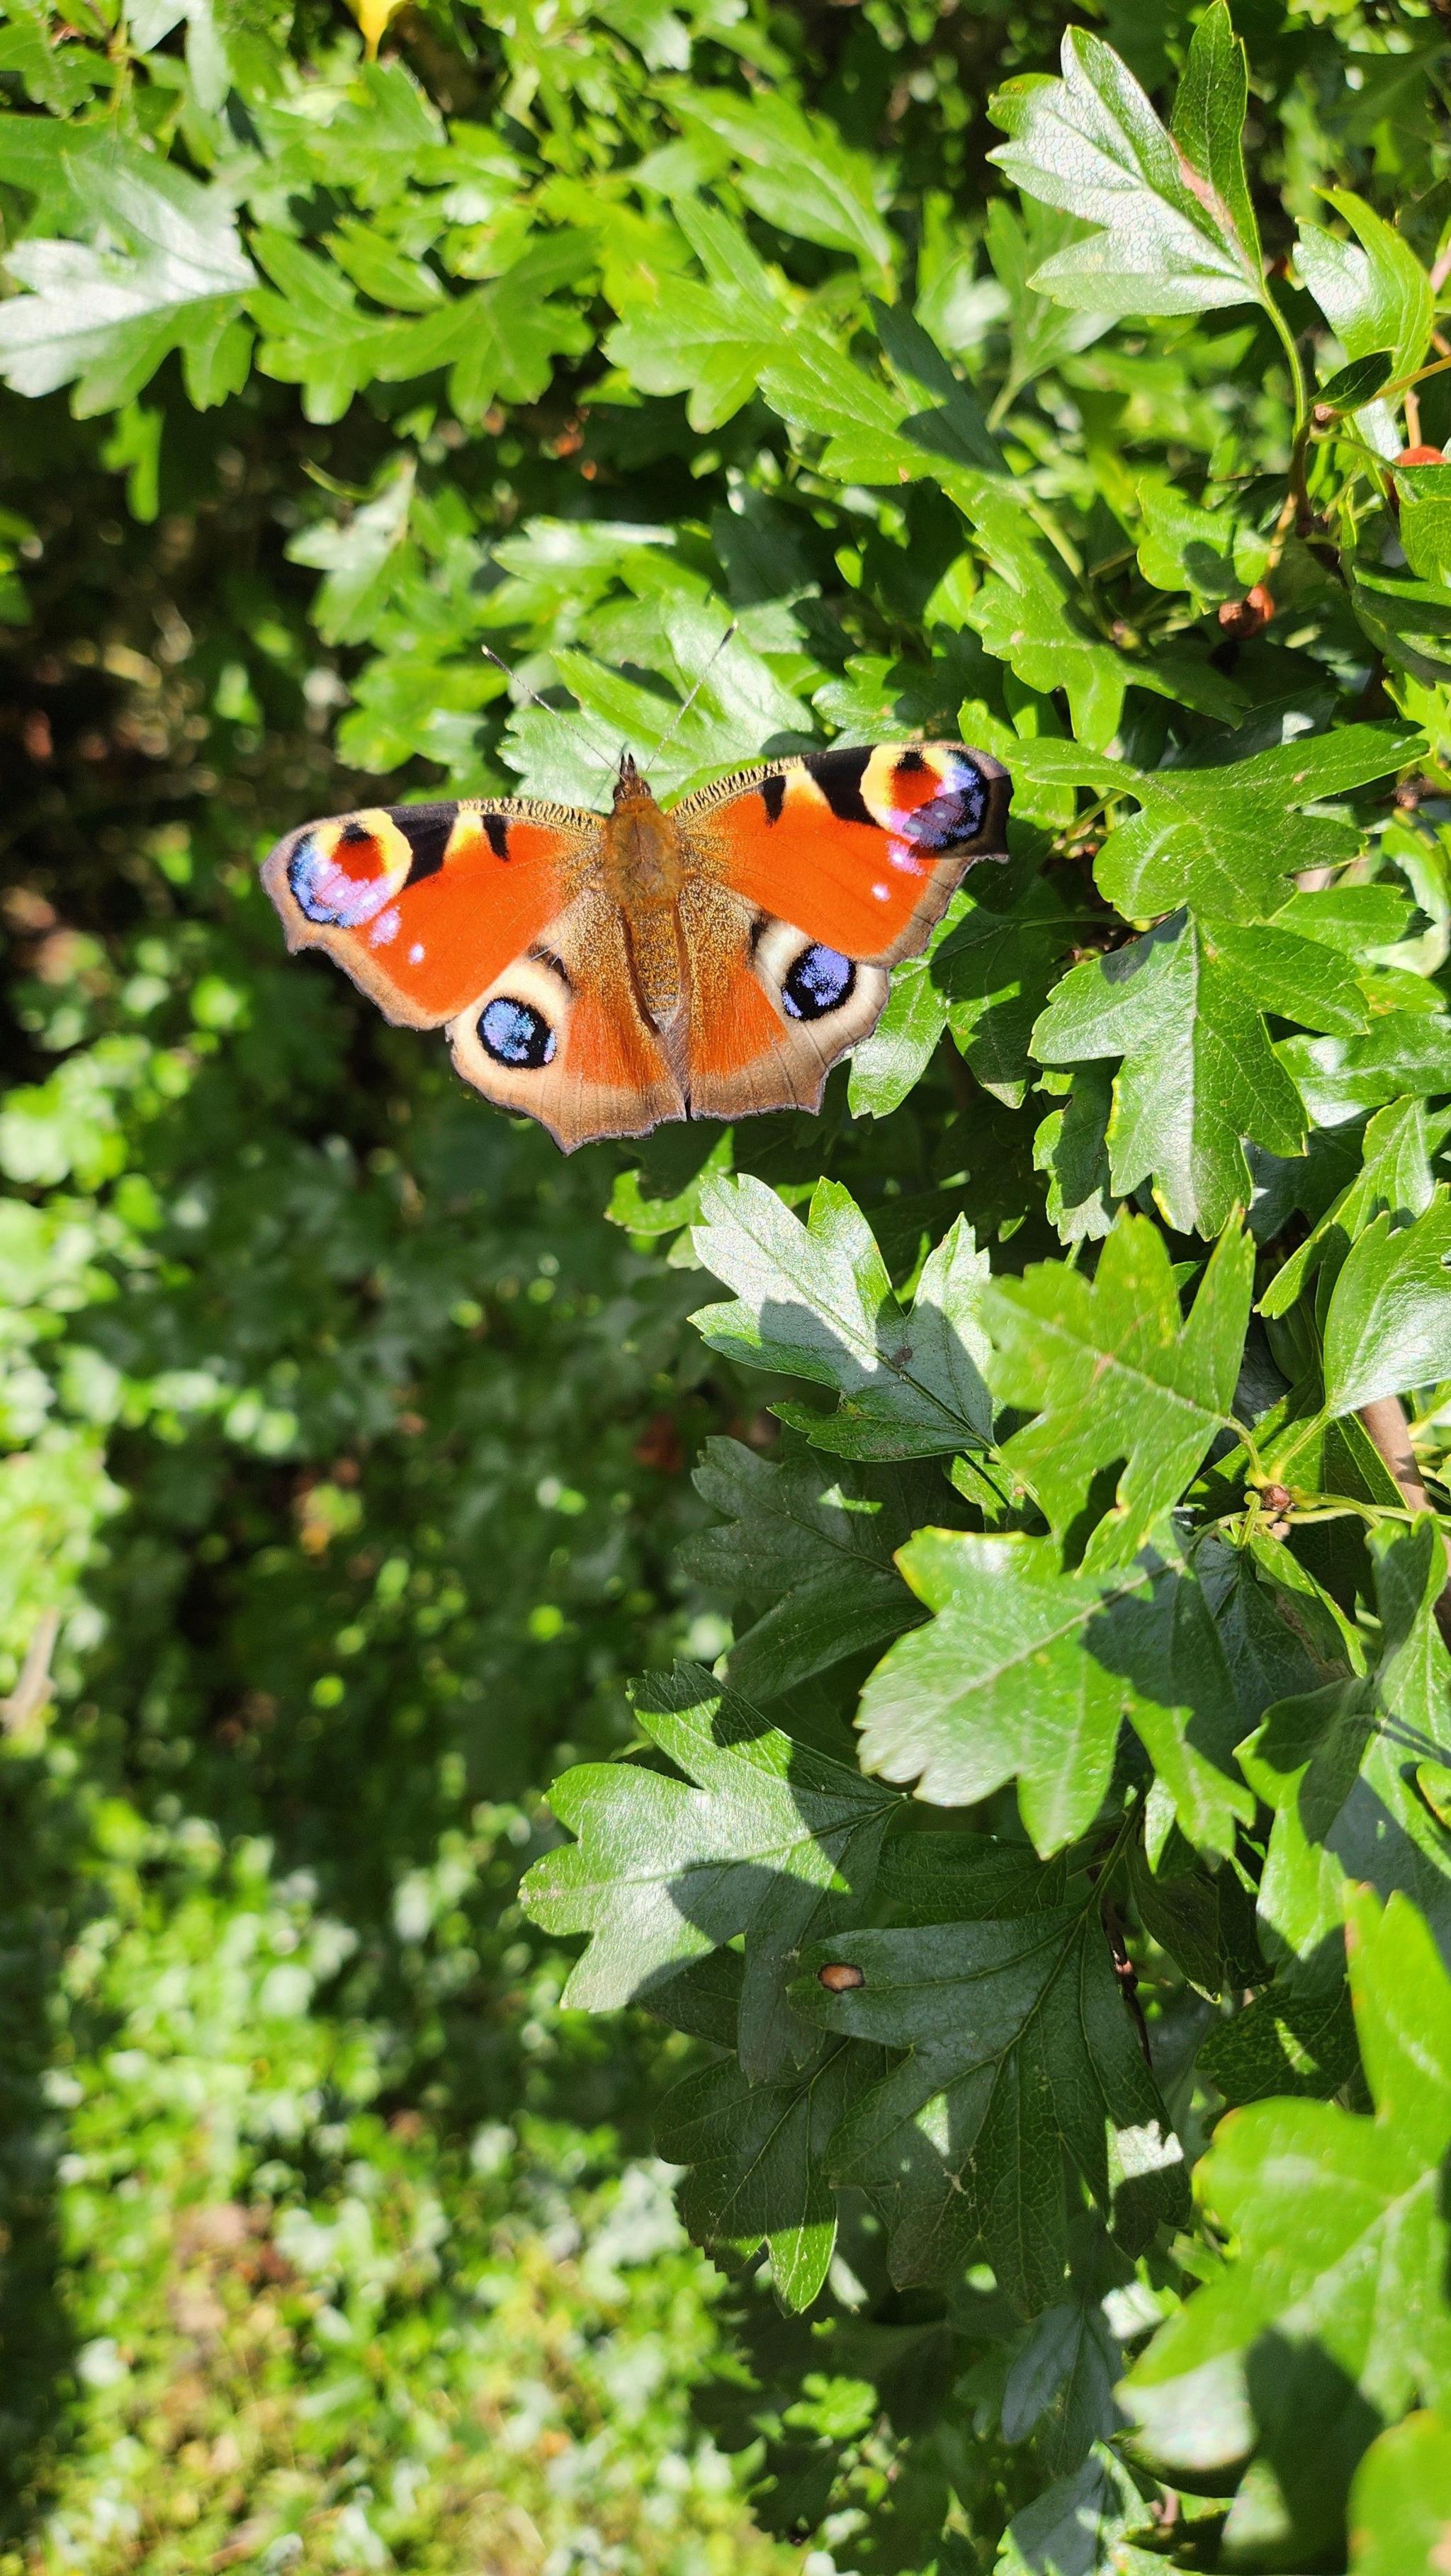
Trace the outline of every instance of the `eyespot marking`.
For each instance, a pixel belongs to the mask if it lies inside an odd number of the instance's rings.
[[[840,1008],[850,997],[856,982],[856,969],[852,960],[818,943],[803,950],[782,981],[782,1003],[789,1017],[804,1021],[816,1020]]]
[[[495,1061],[512,1069],[541,1069],[552,1060],[556,1051],[556,1033],[538,1010],[514,997],[497,996],[487,1004],[478,1021],[478,1035],[485,1052]]]
[[[376,834],[365,825],[350,822],[339,830],[324,826],[304,837],[292,854],[287,867],[288,886],[305,917],[315,923],[354,929],[372,920],[387,904],[398,886]]]

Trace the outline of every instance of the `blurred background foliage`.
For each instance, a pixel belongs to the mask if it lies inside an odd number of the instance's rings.
[[[1000,2362],[969,2361],[954,2414],[926,2433],[963,2362],[940,2309],[888,2291],[864,2226],[815,2320],[788,2324],[689,2249],[650,2146],[650,2106],[688,2044],[642,2017],[596,2025],[559,2009],[564,1951],[516,1903],[521,1871],[556,1833],[540,1794],[561,1766],[632,1742],[628,1675],[681,1650],[709,1663],[730,1639],[723,1596],[681,1570],[707,1514],[687,1472],[709,1433],[769,1447],[754,1381],[685,1330],[697,1146],[592,1147],[567,1163],[527,1124],[505,1122],[449,1075],[442,1047],[387,1028],[320,963],[289,964],[254,863],[310,813],[523,783],[599,801],[616,742],[694,674],[726,621],[740,621],[662,777],[837,734],[978,720],[984,743],[1061,730],[1049,690],[993,653],[953,505],[875,462],[908,401],[865,423],[799,388],[813,350],[871,329],[872,297],[914,305],[939,350],[981,380],[1014,469],[1071,521],[1086,562],[1158,539],[1128,618],[1108,639],[1165,650],[1261,560],[1251,510],[1229,565],[1163,504],[1157,528],[1126,498],[1122,455],[1256,496],[1290,422],[1282,354],[1261,311],[1109,337],[1025,279],[1073,221],[1004,197],[988,212],[989,91],[1052,68],[1065,13],[1049,0],[6,0],[0,54],[4,333],[3,845],[11,1020],[0,1114],[0,1687],[9,1688],[0,1982],[0,2570],[625,2570],[977,2566],[943,2506],[974,2424],[1001,2520],[1038,2482],[993,2431]],[[1266,248],[1281,258],[1327,184],[1391,212],[1425,262],[1450,214],[1442,34],[1411,0],[1241,0]],[[791,1199],[825,1167],[871,1207],[899,1275],[969,1195],[980,1234],[1012,1242],[1010,1263],[1054,1247],[1031,1125],[1016,1115],[1036,1001],[970,994],[891,1126],[852,1113],[843,1076],[820,1125],[771,1119],[737,1141]],[[1110,0],[1082,12],[1162,95],[1195,14],[1182,0]],[[1286,568],[1327,685],[1365,656],[1306,548]],[[1405,827],[1426,916],[1444,924],[1445,847]],[[1239,663],[1241,708],[1293,684],[1267,641]],[[485,642],[580,724],[512,702]],[[1164,697],[1139,695],[1124,743],[1151,767]],[[860,1113],[907,1087],[886,1057],[853,1098]],[[1045,831],[1072,817],[1060,785],[1020,801]],[[1071,917],[1038,939],[1042,986],[1073,941]],[[1426,388],[1422,436],[1447,418],[1446,379]]]

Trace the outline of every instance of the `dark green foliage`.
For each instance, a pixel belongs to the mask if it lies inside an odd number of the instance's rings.
[[[0,2186],[5,2576],[229,2567],[673,2575],[790,2565],[918,2576],[1397,2569],[1440,2563],[1451,2368],[1442,2174],[1451,2128],[1451,1661],[1448,1657],[1451,507],[1424,449],[1450,433],[1445,47],[1422,0],[1104,6],[1087,28],[1051,6],[564,0],[559,7],[303,5],[9,0],[0,26],[6,879],[15,1021],[0,1128],[0,1615],[9,1873]],[[924,732],[979,743],[1015,774],[1009,863],[973,873],[816,1119],[689,1127],[564,1161],[452,1082],[438,1043],[388,1029],[317,961],[285,961],[253,865],[283,828],[375,798],[525,791],[599,803],[624,740],[667,792],[772,751]]]

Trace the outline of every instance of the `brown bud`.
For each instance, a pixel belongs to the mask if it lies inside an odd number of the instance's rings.
[[[1243,599],[1222,604],[1218,611],[1218,622],[1227,635],[1237,640],[1259,633],[1276,614],[1276,602],[1265,583],[1259,582],[1252,586]]]
[[[1278,1514],[1289,1508],[1292,1498],[1290,1490],[1280,1483],[1270,1483],[1261,1490],[1261,1501],[1265,1508],[1273,1513]]]
[[[819,1983],[830,1992],[837,1993],[863,1987],[866,1981],[863,1971],[856,1965],[845,1963],[834,1963],[822,1966],[817,1973]]]

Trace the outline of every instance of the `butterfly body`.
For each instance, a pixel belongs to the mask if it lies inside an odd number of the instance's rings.
[[[304,826],[277,845],[262,870],[292,947],[324,946],[395,1022],[446,1027],[457,1070],[497,1105],[541,1119],[566,1151],[599,1135],[643,1133],[664,1120],[818,1105],[826,1071],[873,1028],[887,997],[890,965],[920,949],[970,864],[1004,856],[1008,775],[985,754],[937,744],[845,749],[794,757],[738,774],[662,810],[631,758],[623,758],[609,816],[520,799],[380,809]]]

